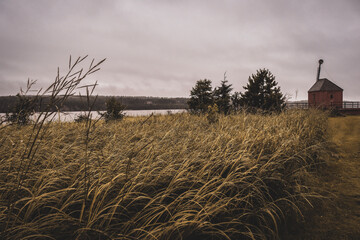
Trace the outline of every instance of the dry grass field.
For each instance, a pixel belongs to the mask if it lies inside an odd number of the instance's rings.
[[[313,201],[313,207],[304,212],[305,216],[303,220],[293,225],[290,234],[283,239],[291,239],[336,240],[340,239],[347,240],[360,239],[360,177],[359,173],[360,165],[360,116],[348,116],[344,117],[329,118],[329,142],[335,144],[335,148],[326,160],[325,166],[310,183],[312,188],[324,197],[320,201]]]
[[[333,145],[329,143],[328,119],[326,114],[316,111],[294,111],[271,116],[241,114],[220,117],[218,122],[210,124],[205,116],[195,116],[183,113],[165,116],[127,118],[122,121],[106,124],[102,121],[90,126],[85,123],[53,123],[42,126],[4,127],[0,129],[0,239],[278,239],[285,232],[291,233],[291,224],[303,221],[306,212],[314,207],[313,203],[321,200],[320,191],[313,187],[317,174],[324,166],[324,162],[332,157]],[[341,134],[334,139],[344,142]],[[337,124],[337,120],[330,119],[330,125]],[[351,150],[358,147],[351,141]]]

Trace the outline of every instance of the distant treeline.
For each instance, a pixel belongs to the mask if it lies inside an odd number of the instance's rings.
[[[173,98],[151,97],[125,96],[116,96],[115,98],[120,101],[126,106],[126,110],[144,110],[167,109],[185,109],[189,106],[187,104],[188,98]],[[89,109],[87,102],[87,98],[84,96],[71,96],[60,109],[62,111],[85,111]],[[0,112],[2,113],[11,112],[15,105],[17,101],[18,96],[0,96]],[[106,106],[105,102],[112,96],[98,96],[92,108],[93,111],[102,111],[106,110]],[[45,96],[38,100],[38,106],[37,110],[44,110],[44,109],[49,98]],[[95,96],[90,96],[90,104],[95,100]]]

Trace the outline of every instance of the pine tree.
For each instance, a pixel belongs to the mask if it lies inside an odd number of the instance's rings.
[[[281,111],[285,106],[285,98],[281,92],[279,87],[277,87],[277,83],[274,76],[272,74],[268,69],[260,69],[248,79],[249,81],[245,87],[243,87],[246,91],[243,93],[241,93],[241,100],[240,102],[241,106],[246,108],[250,111],[256,111],[256,109],[260,109],[264,111]]]
[[[122,120],[125,115],[124,111],[126,107],[119,101],[114,97],[112,97],[106,101],[106,112],[101,115],[105,118],[106,123],[112,120]]]
[[[190,98],[188,102],[188,104],[190,112],[195,113],[206,113],[208,109],[208,105],[209,106],[213,104],[213,96],[212,91],[211,80],[206,79],[197,81],[195,87],[193,87],[190,94]]]
[[[234,112],[235,110],[235,112],[240,110],[241,108],[241,94],[239,92],[235,92],[231,97],[231,106],[233,110]]]
[[[224,75],[224,79],[225,80],[221,81],[221,86],[214,89],[214,100],[218,108],[219,113],[221,113],[228,114],[230,111],[230,103],[231,97],[230,92],[232,91],[231,84],[228,84],[228,82],[226,79],[226,72]]]
[[[24,125],[29,124],[30,122],[30,117],[35,113],[35,109],[37,100],[36,96],[31,98],[23,94],[17,94],[16,97],[17,97],[17,101],[11,113],[6,113],[5,120],[6,121],[13,124]]]

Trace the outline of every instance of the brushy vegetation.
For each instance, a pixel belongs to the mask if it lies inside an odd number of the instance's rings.
[[[104,116],[105,122],[120,120],[122,120],[123,119],[125,115],[124,111],[126,107],[121,103],[122,102],[115,99],[117,98],[114,97],[112,97],[106,101],[106,112],[102,114],[100,113],[98,114],[102,115],[103,118]]]
[[[16,97],[17,97],[17,101],[14,108],[12,113],[6,113],[4,122],[7,122],[11,124],[25,125],[29,123],[30,122],[30,118],[35,112],[35,106],[34,102],[36,101],[36,96],[35,98],[31,98],[27,97],[23,94],[17,94]],[[28,84],[29,86],[29,81]]]
[[[1,239],[165,239],[276,239],[288,216],[301,217],[301,208],[311,206],[309,200],[317,195],[306,186],[307,178],[327,153],[327,115],[316,111],[296,111],[275,115],[258,115],[246,114],[218,116],[218,121],[210,124],[206,117],[187,114],[129,118],[119,122],[75,123],[49,123],[46,132],[39,141],[37,151],[27,172],[21,170],[28,159],[22,156],[27,150],[27,142],[33,131],[33,126],[11,126],[0,129],[0,223]],[[21,184],[19,184],[19,172],[23,172]]]

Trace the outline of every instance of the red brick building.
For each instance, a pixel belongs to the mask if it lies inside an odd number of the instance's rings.
[[[343,89],[338,86],[329,80],[325,78],[320,79],[320,75],[321,67],[324,61],[320,58],[318,68],[316,81],[314,85],[309,89],[308,94],[308,107],[314,107],[327,109],[332,108],[343,108]]]
[[[321,79],[318,79],[314,85],[309,89],[308,94],[308,101],[309,107],[317,107],[329,109],[330,108],[342,108],[343,100],[343,89],[338,86],[329,80],[325,78]]]

